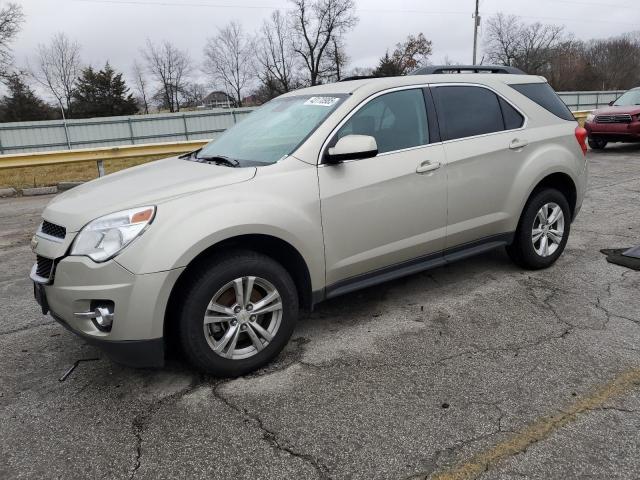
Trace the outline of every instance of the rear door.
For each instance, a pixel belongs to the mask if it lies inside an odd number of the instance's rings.
[[[525,158],[527,142],[524,126],[525,118],[515,107],[492,90],[484,86],[456,84],[452,85],[432,85],[431,88],[437,112],[446,158],[448,182],[448,219],[446,248],[451,248],[490,237],[497,234],[508,233],[513,222],[505,205],[515,177]]]
[[[435,130],[431,129],[425,106],[425,100],[422,88],[410,88],[386,92],[364,102],[340,127],[328,143],[330,147],[342,136],[352,134],[375,136],[379,152],[376,157],[345,162],[335,165],[321,164],[318,169],[325,251],[328,294],[352,282],[367,281],[361,276],[366,273],[373,278],[409,266],[405,263],[430,254],[439,255],[443,248],[446,231],[446,179],[443,149]]]

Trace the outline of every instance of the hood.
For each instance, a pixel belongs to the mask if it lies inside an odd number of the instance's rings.
[[[138,206],[157,205],[170,199],[206,190],[218,188],[250,180],[255,176],[256,167],[234,168],[190,161],[176,157],[152,162],[115,173],[83,184],[55,197],[43,211],[43,218],[53,223],[65,226],[68,232],[77,232],[91,220],[107,214]]]
[[[605,115],[626,114],[635,115],[640,114],[640,105],[636,105],[632,106],[610,106],[595,110],[593,112],[594,115]]]

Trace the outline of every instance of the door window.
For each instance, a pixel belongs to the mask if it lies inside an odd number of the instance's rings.
[[[373,136],[376,140],[379,154],[428,144],[429,138],[426,109],[422,89],[412,89],[393,92],[382,95],[372,100],[354,114],[339,130],[332,144],[344,136],[352,134]]]
[[[443,140],[450,140],[496,132],[505,130],[505,124],[507,120],[511,129],[515,125],[521,126],[524,120],[521,115],[506,103],[505,112],[507,118],[503,118],[503,112],[498,96],[490,90],[481,87],[467,86],[444,86],[432,88]],[[519,123],[515,115],[520,117]],[[506,107],[512,108],[510,112]]]

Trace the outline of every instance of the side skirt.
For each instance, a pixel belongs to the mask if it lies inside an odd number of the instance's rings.
[[[512,243],[514,236],[514,232],[510,232],[486,237],[480,240],[457,246],[446,250],[407,261],[352,277],[335,283],[326,287],[324,299],[328,299],[409,275],[438,267],[486,252]],[[314,292],[314,301],[320,297],[319,292]]]

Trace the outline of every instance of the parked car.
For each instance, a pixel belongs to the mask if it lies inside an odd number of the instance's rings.
[[[31,272],[36,299],[57,321],[120,362],[140,366],[162,366],[166,342],[175,338],[188,359],[199,369],[220,376],[238,376],[265,365],[281,351],[292,334],[300,308],[309,309],[326,299],[504,246],[513,260],[526,269],[551,267],[565,249],[572,222],[581,208],[587,178],[586,133],[547,83],[541,77],[507,73],[436,74],[431,69],[424,75],[354,80],[302,89],[274,99],[198,151],[125,170],[93,181],[55,197],[43,212],[43,221],[32,241],[37,260]]]
[[[640,142],[640,86],[626,92],[616,100],[610,103],[608,107],[595,110],[586,117],[585,126],[588,133],[588,145],[595,150],[604,149],[609,142]]]

